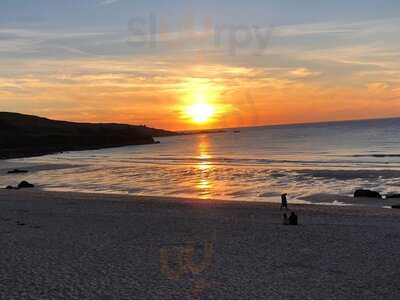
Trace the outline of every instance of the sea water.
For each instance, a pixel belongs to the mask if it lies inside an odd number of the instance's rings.
[[[218,133],[186,135],[158,138],[160,144],[114,148],[91,151],[81,151],[1,162],[2,166],[22,163],[26,166],[31,165],[54,166],[19,175],[0,175],[0,185],[16,184],[21,179],[28,180],[44,189],[51,190],[187,197],[203,199],[216,199],[258,201],[279,201],[281,192],[288,192],[290,201],[301,202],[304,197],[317,194],[325,194],[351,196],[357,188],[373,189],[383,193],[400,192],[400,119],[375,120],[277,126],[231,129]]]

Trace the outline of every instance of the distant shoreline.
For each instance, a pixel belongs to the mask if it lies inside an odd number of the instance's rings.
[[[5,153],[0,152],[0,161],[2,160],[15,159],[19,159],[37,157],[48,155],[59,154],[66,152],[71,152],[86,151],[116,148],[124,147],[129,146],[152,145],[159,144],[155,140],[154,142],[134,144],[109,145],[107,146],[85,147],[81,148],[77,147],[73,149],[61,149],[43,150],[21,149],[15,149],[8,151]]]
[[[65,121],[53,120],[41,117],[10,112],[0,112],[0,159],[5,159],[20,158],[38,156],[70,151],[98,150],[99,149],[135,145],[157,144],[153,137],[167,136],[177,134],[174,132],[153,128],[142,125],[137,125],[106,123],[81,123]]]
[[[394,120],[400,121],[400,117],[388,117],[386,118],[379,118],[361,119],[357,119],[330,121],[325,121],[298,123],[287,123],[269,124],[249,126],[245,126],[231,127],[221,128],[207,129],[212,133],[226,132],[245,129],[269,128],[277,128],[292,127],[311,126],[322,125],[320,126],[327,125],[337,124],[354,123],[363,122],[396,121]],[[196,134],[196,129],[192,131]],[[184,131],[177,131],[180,132],[186,132]],[[188,130],[187,132],[193,132]],[[203,131],[203,130],[199,130],[199,132]]]
[[[161,143],[155,139],[153,142],[143,143],[124,144],[116,145],[108,145],[92,147],[77,147],[73,149],[59,149],[49,150],[17,149],[13,149],[4,153],[0,152],[0,160],[17,159],[29,158],[55,154],[61,154],[65,152],[71,152],[86,151],[117,148],[131,146],[155,145]],[[155,136],[152,138],[162,137],[183,136],[192,135],[209,134],[222,133],[227,131],[225,130],[204,130],[206,131],[186,132],[179,132],[165,136]]]

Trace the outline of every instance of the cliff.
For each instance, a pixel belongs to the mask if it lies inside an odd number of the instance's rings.
[[[173,135],[176,133],[173,132],[141,126],[107,123],[79,123],[63,121],[57,121],[35,116],[4,112],[0,112],[0,159],[15,158],[48,154],[65,151],[87,150],[132,145],[151,144],[155,143],[153,137]]]

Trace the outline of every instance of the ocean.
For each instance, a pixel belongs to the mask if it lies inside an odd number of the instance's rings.
[[[73,152],[0,162],[0,170],[16,166],[33,166],[30,173],[17,175],[0,174],[0,185],[16,184],[21,180],[27,180],[46,190],[167,196],[209,199],[280,202],[280,193],[287,192],[292,203],[312,203],[346,204],[336,200],[352,195],[356,189],[363,188],[376,190],[382,193],[400,192],[400,119],[375,120],[275,126],[233,129],[228,129],[220,133],[188,135],[158,138],[161,144]]]

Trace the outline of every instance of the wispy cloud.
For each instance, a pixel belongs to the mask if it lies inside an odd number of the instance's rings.
[[[304,78],[317,76],[321,74],[321,72],[315,72],[307,68],[298,68],[293,70],[289,73],[292,75],[299,78]]]
[[[104,6],[111,5],[120,1],[122,0],[103,0],[105,1],[101,1],[100,4],[100,5]]]
[[[311,23],[279,26],[275,28],[274,33],[275,36],[286,37],[295,37],[313,35],[362,35],[399,32],[400,18],[393,18],[391,19],[387,19],[370,21],[354,22],[346,23],[338,22]]]

